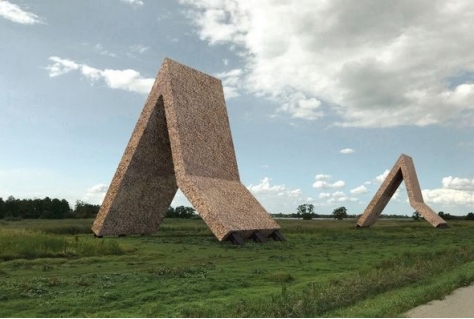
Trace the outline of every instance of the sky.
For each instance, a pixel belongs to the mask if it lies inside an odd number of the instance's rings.
[[[396,0],[283,1],[279,0],[190,0],[168,1],[134,0],[0,0],[0,197],[67,199],[73,208],[77,200],[100,205],[112,179],[163,59],[167,57],[222,80],[241,181],[270,213],[294,213],[300,204],[313,204],[316,213],[327,214],[344,205],[350,214],[362,213],[401,154],[407,154],[413,158],[425,202],[434,210],[461,216],[474,210],[474,138],[473,133],[474,120],[474,1]],[[403,183],[386,208],[383,214],[411,215],[414,210],[409,204]],[[171,205],[191,205],[179,191]]]

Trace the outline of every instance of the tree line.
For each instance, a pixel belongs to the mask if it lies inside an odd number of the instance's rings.
[[[441,211],[437,214],[446,221],[449,220],[474,220],[474,213],[472,212],[471,212],[464,216],[461,215],[461,216],[452,215],[448,213],[443,213],[445,212]],[[424,219],[422,215],[417,211],[415,211],[414,213],[413,211],[412,218],[415,220],[420,220]]]
[[[344,206],[334,209],[331,214],[318,214],[314,212],[314,204],[301,204],[296,208],[296,213],[288,214],[278,213],[280,214],[272,214],[272,216],[277,217],[288,217],[306,220],[310,220],[320,218],[332,218],[336,219],[341,220],[345,218],[354,218],[358,216],[354,215],[349,215],[346,208]]]
[[[165,217],[168,218],[182,218],[187,219],[196,218],[197,216],[195,213],[195,209],[191,207],[179,206],[175,208],[171,206],[170,206],[167,211]]]
[[[33,219],[54,219],[77,218],[95,218],[100,209],[100,205],[95,205],[77,200],[73,210],[67,200],[47,197],[40,199],[17,199],[10,195],[6,200],[0,197],[0,219],[10,220]],[[198,218],[195,209],[191,207],[179,206],[175,208],[170,206],[167,211],[165,217],[170,218]]]
[[[86,203],[82,201],[77,201],[73,210],[71,208],[67,200],[47,197],[40,199],[17,199],[10,195],[6,200],[0,197],[0,219],[12,220],[31,219],[53,219],[76,218],[94,218],[99,211],[100,205],[94,205]]]
[[[76,218],[95,218],[101,206],[90,204],[78,200],[72,210],[67,200],[47,197],[43,199],[16,199],[11,195],[5,200],[0,196],[0,219],[14,220],[27,219],[53,219]],[[297,207],[296,213],[290,214],[273,214],[274,217],[289,217],[306,220],[310,220],[314,218],[332,218],[340,220],[347,218],[357,218],[357,215],[349,215],[346,208],[344,206],[334,209],[332,214],[315,214],[313,204],[302,204]],[[181,218],[185,219],[198,218],[195,209],[191,207],[179,206],[174,209],[171,205],[167,210],[165,217],[170,218]],[[474,213],[470,212],[464,216],[455,216],[441,211],[437,214],[445,220],[474,220]],[[409,218],[409,216],[395,215],[391,215],[387,216],[381,215],[380,218]],[[412,218],[418,220],[422,218],[421,214],[414,212]]]
[[[334,209],[331,214],[318,214],[314,212],[314,204],[300,204],[297,208],[295,213],[287,214],[282,213],[276,214],[272,214],[273,217],[279,217],[281,218],[288,217],[306,220],[310,220],[320,218],[331,218],[335,219],[340,220],[347,218],[358,218],[362,215],[350,215],[347,210],[344,206]],[[452,215],[441,211],[437,214],[445,220],[474,220],[474,213],[470,212],[463,216]],[[397,219],[407,219],[411,217],[408,215],[383,214],[378,217],[384,220],[384,218]],[[423,218],[420,213],[415,211],[411,216],[414,220],[419,220]]]
[[[439,216],[445,220],[474,220],[474,214],[473,212],[469,212],[467,215],[463,216],[458,216],[452,215],[448,213],[443,213],[445,212],[441,211],[438,214]]]

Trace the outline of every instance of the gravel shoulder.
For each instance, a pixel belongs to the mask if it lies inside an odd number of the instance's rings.
[[[405,316],[411,318],[474,318],[474,285],[471,286],[460,288],[456,290],[442,300],[435,300],[423,305],[417,307],[405,313]]]

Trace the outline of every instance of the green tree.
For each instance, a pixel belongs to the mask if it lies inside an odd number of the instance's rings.
[[[173,207],[171,206],[169,206],[166,212],[166,213],[165,217],[170,218],[175,218],[175,211]]]
[[[342,220],[348,216],[347,213],[347,209],[343,206],[338,208],[337,208],[333,210],[332,214],[333,218],[338,220]]]
[[[421,214],[417,211],[416,211],[412,214],[412,218],[416,221],[420,220],[421,218]]]
[[[5,202],[5,217],[12,218],[18,217],[18,209],[16,200],[13,196],[9,196]]]
[[[0,219],[3,219],[5,215],[5,201],[4,203],[3,198],[0,197]]]
[[[471,212],[467,214],[465,219],[468,220],[474,220],[474,213],[472,212]]]
[[[303,220],[311,220],[314,216],[314,205],[312,204],[301,204],[303,205],[299,205],[297,209],[297,214],[298,218],[302,216]]]
[[[445,212],[441,211],[438,214],[438,216],[444,219],[445,220],[449,220],[453,219],[453,216],[448,213],[443,213]]]
[[[63,219],[69,211],[70,209],[69,205],[66,200],[60,200],[56,198],[54,198],[51,203],[51,207],[50,208],[52,217],[50,218],[59,219]]]
[[[165,217],[170,218],[181,218],[188,219],[192,218],[195,214],[195,209],[191,207],[179,206],[175,208],[174,208],[170,206],[167,211]]]
[[[192,218],[195,212],[194,208],[190,207],[179,206],[175,208],[175,216],[178,218]]]
[[[73,213],[74,217],[79,218],[95,218],[100,208],[100,205],[94,205],[86,203],[82,201],[78,200],[76,203],[75,209]]]

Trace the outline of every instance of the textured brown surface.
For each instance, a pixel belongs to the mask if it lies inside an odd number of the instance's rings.
[[[231,232],[237,232],[244,238],[248,238],[256,231],[260,231],[267,236],[280,227],[250,193],[240,181],[221,82],[217,79],[168,59],[165,59],[155,82],[96,219],[92,228],[96,235],[145,234],[155,233],[179,187],[218,239],[223,241]]]
[[[418,212],[430,223],[435,227],[441,227],[446,225],[446,222],[440,217],[428,206],[424,202],[413,162],[412,158],[404,154],[402,154],[397,161],[362,215],[357,222],[357,226],[362,227],[367,227],[373,225],[380,215],[403,180],[404,180],[410,204]]]

